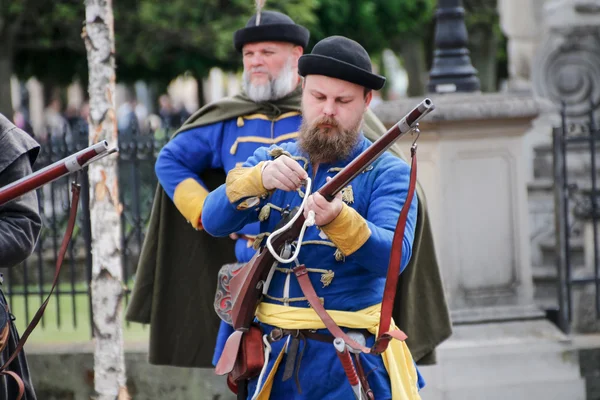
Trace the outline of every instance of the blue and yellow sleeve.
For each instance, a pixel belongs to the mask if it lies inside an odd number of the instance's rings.
[[[368,210],[365,218],[352,208],[344,204],[342,211],[333,221],[320,228],[346,257],[351,257],[366,268],[379,274],[386,276],[392,247],[393,236],[400,213],[407,197],[410,174],[410,167],[402,161],[393,160],[388,166],[380,168],[380,172],[375,178]],[[410,206],[403,241],[401,267],[402,272],[411,258],[416,224],[418,202],[416,192]]]
[[[202,228],[201,223],[201,216],[205,200],[209,193],[205,185],[200,178],[200,174],[206,169],[217,168],[223,168],[220,152],[223,124],[218,123],[183,132],[174,137],[160,152],[155,165],[155,172],[162,187],[180,212],[191,224],[196,229]]]
[[[270,148],[261,147],[241,166],[230,171],[227,177],[226,183],[208,195],[204,205],[204,210],[201,216],[204,229],[213,236],[225,236],[231,233],[236,232],[249,223],[258,221],[258,211],[270,193],[264,187],[262,183],[262,168],[267,160],[271,160]]]

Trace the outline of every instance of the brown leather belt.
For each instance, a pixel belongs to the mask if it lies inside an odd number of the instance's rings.
[[[300,365],[306,344],[304,342],[299,354],[298,353],[300,342],[306,339],[314,340],[327,343],[333,343],[335,337],[330,334],[324,334],[318,333],[313,330],[305,329],[298,329],[292,330],[275,327],[267,336],[268,341],[271,343],[278,341],[289,336],[292,338],[289,343],[287,350],[287,356],[282,380],[285,381],[294,375],[299,394],[303,393],[302,392],[298,376]],[[364,387],[369,391],[367,380],[361,365],[358,372]],[[361,363],[357,353],[355,354],[357,363]],[[369,334],[362,333],[366,338]]]
[[[289,330],[276,327],[268,334],[268,339],[270,343],[278,341],[288,336],[292,338],[289,343],[287,350],[287,355],[282,380],[285,381],[294,376],[297,387],[300,394],[302,393],[299,377],[299,370],[304,351],[306,347],[305,339],[309,339],[329,343],[333,343],[334,337],[328,334],[321,334],[317,333],[312,330],[303,329]],[[298,353],[301,340],[303,344],[299,354]]]
[[[269,342],[274,342],[282,339],[287,336],[291,336],[294,338],[301,338],[303,337],[308,339],[315,340],[327,343],[333,343],[335,338],[329,334],[323,334],[317,333],[313,330],[303,329],[290,330],[275,327],[269,334],[268,337]]]

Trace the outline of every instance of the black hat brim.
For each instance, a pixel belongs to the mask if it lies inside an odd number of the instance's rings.
[[[373,90],[380,90],[385,84],[386,78],[355,66],[351,64],[330,57],[314,54],[306,54],[299,58],[298,68],[299,74],[304,77],[311,74],[318,75],[322,75],[343,80],[357,84]]]
[[[298,45],[304,48],[308,45],[310,33],[304,26],[289,24],[268,24],[243,28],[236,31],[234,35],[234,45],[237,51],[241,52],[244,45],[250,43],[269,41],[286,42]]]

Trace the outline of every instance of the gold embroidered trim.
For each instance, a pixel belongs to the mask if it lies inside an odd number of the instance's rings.
[[[273,159],[277,159],[279,157],[283,155],[285,155],[297,161],[301,161],[304,163],[303,167],[306,171],[308,167],[308,159],[304,157],[300,156],[293,156],[287,151],[283,150],[283,148],[277,146],[270,150],[269,154]]]
[[[267,115],[258,113],[254,114],[251,114],[243,116],[239,116],[237,119],[237,126],[240,127],[244,126],[244,120],[251,120],[258,119],[270,121],[274,122],[290,117],[300,115],[300,112],[295,111],[291,111],[283,114],[273,119],[269,118]]]
[[[179,211],[195,229],[201,228],[200,219],[204,202],[209,193],[207,190],[192,178],[188,178],[178,184],[174,191],[173,201],[176,207]]]
[[[304,164],[303,167],[306,171],[308,167],[308,159],[304,158],[306,157],[298,156],[293,156],[292,158],[297,161],[303,161]]]
[[[336,247],[335,244],[329,241],[312,240],[302,241],[302,245],[324,245],[332,247]],[[295,241],[291,244],[297,244],[297,241]]]
[[[257,235],[252,245],[253,249],[258,251],[264,238],[269,236],[272,233],[268,232],[264,232]]]
[[[259,221],[264,221],[268,219],[270,215],[272,209],[273,209],[279,212],[283,212],[283,209],[271,203],[268,203],[264,206],[263,206],[259,214]]]
[[[292,132],[287,134],[281,135],[276,138],[268,138],[257,136],[246,136],[238,137],[230,149],[230,154],[234,155],[237,151],[238,145],[241,143],[260,143],[269,145],[270,144],[275,144],[283,141],[292,139],[297,138],[299,132]]]
[[[328,241],[312,240],[307,240],[309,241],[304,241],[303,240],[302,245],[325,245],[327,246],[336,248],[336,251],[334,253],[334,257],[336,261],[340,262],[344,262],[345,260],[345,256],[336,245],[332,242]],[[297,242],[297,240],[291,243],[296,246]]]
[[[270,156],[274,159],[276,159],[281,156],[284,155],[288,156],[288,157],[292,158],[292,155],[288,152],[284,150],[280,147],[274,147],[273,149],[269,151],[269,156]]]
[[[320,228],[336,246],[341,253],[336,255],[336,260],[341,261],[343,256],[349,256],[359,249],[370,237],[371,233],[366,220],[355,210],[343,202],[342,210],[336,218],[328,224]]]
[[[264,294],[265,297],[271,300],[276,301],[283,303],[296,302],[305,301],[309,300],[305,297],[292,297],[294,298],[277,297],[271,296],[267,294]],[[319,296],[319,300],[324,306],[324,298],[320,297]]]
[[[269,191],[263,187],[262,180],[261,171],[264,161],[253,167],[244,168],[246,167],[236,168],[232,169],[227,175],[226,180],[226,194],[230,202],[234,203],[247,197],[259,197],[266,198],[269,193]],[[254,202],[258,203],[258,198],[257,201],[250,200],[248,206],[253,206]]]
[[[321,273],[321,278],[320,280],[323,285],[323,288],[330,285],[336,273],[332,270],[329,270],[313,268],[306,268],[307,271],[311,273]],[[282,273],[289,274],[293,273],[293,270],[289,268],[274,267],[275,270]]]
[[[346,204],[350,204],[354,203],[354,199],[352,185],[348,185],[348,186],[342,189],[342,199]]]

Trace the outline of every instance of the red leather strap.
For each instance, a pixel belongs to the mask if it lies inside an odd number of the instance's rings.
[[[417,168],[416,145],[411,148],[411,169],[407,199],[401,211],[394,234],[390,259],[383,296],[379,327],[379,334],[371,350],[357,343],[345,334],[334,321],[322,305],[307,274],[306,266],[301,265],[293,269],[304,294],[312,307],[319,316],[331,334],[335,337],[341,337],[351,348],[367,353],[380,354],[384,352],[393,338],[402,341],[407,340],[407,335],[399,329],[390,330],[392,313],[400,271],[402,256],[402,247],[405,229],[409,210],[415,193]]]
[[[4,350],[8,343],[10,336],[11,328],[10,324],[12,323],[9,317],[5,326],[2,330],[2,333],[0,337],[0,352]],[[4,371],[0,373],[0,375],[6,375],[11,377],[17,382],[18,388],[18,394],[16,400],[20,400],[24,394],[24,384],[21,378],[17,374],[12,371]],[[10,312],[8,305],[5,305],[7,313],[11,313]]]
[[[333,336],[341,338],[352,348],[366,353],[370,353],[371,349],[361,345],[356,342],[343,332],[339,326],[334,321],[322,305],[308,276],[306,267],[303,264],[294,268],[294,272],[297,278],[302,291],[312,307],[324,323],[326,327]]]
[[[384,291],[381,310],[378,336],[373,347],[373,353],[379,354],[385,351],[391,339],[395,338],[402,341],[408,337],[400,330],[389,331],[394,303],[401,266],[403,241],[408,214],[414,195],[416,183],[417,168],[416,145],[411,146],[411,169],[408,193],[405,203],[402,208],[393,237],[392,247]]]
[[[0,375],[6,375],[12,377],[17,383],[19,390],[18,397],[14,400],[20,400],[23,398],[25,389],[24,384],[22,380],[19,376],[19,375],[12,371],[6,370],[1,372],[0,371]]]
[[[40,320],[43,314],[57,284],[59,275],[66,251],[74,229],[79,201],[80,186],[74,183],[72,184],[72,194],[71,208],[66,232],[65,232],[56,263],[53,284],[47,297],[38,310],[24,332],[14,351],[4,365],[0,367],[0,374],[8,374],[20,382],[20,378],[13,372],[6,369],[14,359],[18,356],[29,336]],[[18,385],[21,389],[22,380]],[[21,399],[22,394],[17,399]]]

